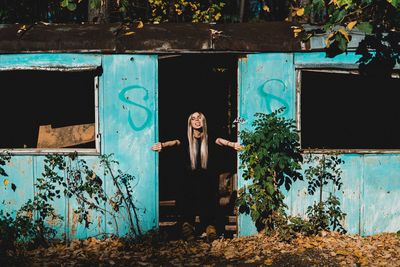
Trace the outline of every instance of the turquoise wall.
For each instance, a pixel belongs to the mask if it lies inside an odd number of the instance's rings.
[[[395,204],[400,201],[400,155],[396,153],[383,154],[361,153],[359,154],[341,154],[340,157],[346,162],[342,167],[343,172],[342,176],[343,186],[337,194],[341,200],[341,208],[348,215],[343,223],[345,227],[350,233],[358,233],[362,235],[369,235],[382,232],[392,232],[400,230],[400,206]],[[269,113],[282,105],[287,108],[284,117],[296,119],[296,68],[337,68],[356,69],[358,57],[353,53],[338,56],[334,58],[326,58],[324,53],[310,52],[308,53],[272,53],[248,55],[246,59],[241,59],[239,63],[239,88],[240,104],[239,113],[241,118],[246,119],[246,123],[241,125],[241,129],[249,127],[254,113],[259,112]],[[285,193],[287,197],[286,201],[289,207],[289,214],[304,216],[307,208],[315,200],[307,195],[307,182],[300,181],[295,183],[291,190]],[[239,215],[239,235],[248,235],[256,233],[256,229],[248,216]],[[325,195],[333,191],[333,187],[325,189]],[[242,178],[239,182],[239,187],[245,184]]]
[[[155,228],[158,224],[158,155],[150,150],[151,145],[158,139],[157,123],[157,56],[141,55],[93,55],[71,54],[20,54],[16,55],[0,55],[0,70],[21,69],[67,69],[74,68],[87,69],[102,67],[104,73],[99,77],[98,106],[100,149],[102,154],[114,154],[114,159],[119,162],[119,169],[136,177],[137,184],[134,188],[142,231]],[[18,187],[14,193],[9,186],[0,185],[0,209],[11,212],[16,210],[29,199],[33,199],[35,179],[42,176],[44,155],[14,155],[10,163],[5,167],[9,181]],[[110,215],[104,215],[90,210],[89,215],[93,222],[88,229],[78,222],[78,216],[74,214],[73,210],[77,205],[73,199],[63,198],[53,203],[57,213],[64,217],[63,221],[48,222],[58,230],[58,237],[77,238],[83,238],[103,233],[111,233],[123,235],[128,231],[129,224],[123,211],[118,215],[118,228]],[[95,154],[81,156],[99,175],[105,171],[99,166],[99,156]],[[108,193],[112,193],[112,179],[108,175],[103,182],[104,188]],[[3,86],[3,90],[8,89]]]
[[[15,69],[88,68],[102,67],[103,72],[99,79],[98,104],[100,150],[102,154],[114,153],[120,169],[133,175],[138,179],[135,188],[142,230],[148,230],[158,226],[158,154],[150,150],[151,145],[158,140],[157,55],[97,55],[75,54],[15,54],[13,55],[0,55],[0,70]],[[358,233],[365,235],[389,231],[396,231],[400,229],[400,206],[396,205],[400,200],[400,155],[394,154],[343,154],[339,156],[345,161],[342,178],[344,186],[338,194],[342,202],[342,209],[348,214],[344,224],[350,233]],[[262,54],[251,54],[239,60],[238,78],[239,108],[238,115],[246,121],[240,125],[240,129],[249,128],[255,112],[270,112],[282,106],[286,107],[284,117],[296,119],[296,68],[325,68],[329,67],[356,68],[357,57],[352,53],[338,56],[333,59],[325,58],[325,53],[264,53]],[[13,156],[11,162],[6,167],[10,182],[15,183],[18,191],[13,192],[9,186],[0,185],[0,209],[13,212],[35,194],[33,185],[43,170],[44,155],[26,154]],[[109,216],[93,212],[89,215],[96,222],[87,229],[77,222],[77,218],[71,210],[77,205],[73,200],[65,198],[54,202],[55,210],[65,218],[62,222],[52,222],[58,231],[58,237],[82,238],[103,233],[112,233],[125,234],[128,230],[126,214],[121,213],[116,226]],[[314,200],[307,196],[306,182],[297,182],[289,192],[285,192],[290,215],[304,215],[307,207]],[[249,235],[255,233],[255,228],[249,216],[239,215],[239,235]],[[98,155],[82,155],[90,166],[100,173],[105,170],[100,169]],[[112,193],[112,180],[108,176],[103,184],[106,191]],[[246,183],[239,178],[239,188]],[[9,90],[2,85],[2,90]],[[237,170],[240,178],[241,170]],[[333,189],[327,187],[327,192]]]

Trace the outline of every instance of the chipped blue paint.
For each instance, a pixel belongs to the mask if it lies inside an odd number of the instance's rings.
[[[238,80],[239,88],[239,117],[244,119],[246,123],[240,124],[238,130],[249,129],[254,119],[254,114],[257,112],[268,113],[281,107],[285,107],[285,112],[284,116],[293,119],[295,115],[295,96],[293,55],[289,53],[271,53],[267,54],[252,54],[239,60]],[[254,234],[256,229],[250,217],[246,215],[240,214],[238,220],[238,232],[239,236],[244,236]],[[248,183],[241,178],[243,171],[239,169],[238,188],[242,187]]]
[[[15,55],[0,55],[0,70],[37,69],[90,69],[102,66],[103,73],[99,78],[99,115],[99,130],[101,149],[102,154],[114,154],[120,169],[137,177],[135,188],[136,203],[140,210],[140,222],[143,232],[158,227],[158,155],[150,150],[151,145],[158,139],[157,128],[157,56],[137,55],[96,55],[74,54],[19,54]],[[34,184],[37,178],[42,176],[45,156],[36,155],[14,155],[10,164],[4,168],[9,175],[10,185],[0,187],[0,209],[7,211],[15,211],[34,196]],[[72,212],[77,206],[76,201],[65,197],[52,202],[56,212],[65,219],[59,222],[48,221],[57,231],[57,237],[70,239],[94,236],[103,233],[115,233],[115,222],[109,224],[110,220],[109,216],[91,211],[89,215],[93,222],[88,229],[78,222],[78,216]],[[104,173],[104,169],[99,166],[99,157],[94,156],[81,156],[95,172]],[[117,218],[120,230],[118,234],[125,235],[129,226],[125,213]],[[107,176],[103,182],[104,189],[111,193],[113,183],[111,177]],[[15,183],[17,187],[17,192],[11,192],[11,183]]]
[[[278,91],[286,91],[286,87],[285,82],[279,79],[269,79],[259,87],[260,95],[260,96],[264,98],[266,102],[266,111],[267,113],[271,113],[282,107],[286,107],[286,108],[282,114],[287,116],[288,111],[287,107],[290,105],[285,101],[285,99],[278,97],[276,93]],[[274,92],[272,93],[267,93],[269,92]]]
[[[358,233],[362,235],[369,235],[387,231],[391,232],[400,230],[400,207],[392,204],[400,201],[400,155],[396,153],[390,154],[363,154],[342,154],[341,157],[346,163],[341,167],[343,171],[342,178],[344,186],[337,194],[340,198],[342,203],[342,208],[347,214],[344,224],[350,233]],[[307,68],[322,68],[331,67],[358,68],[357,62],[360,57],[353,52],[340,55],[334,58],[327,58],[323,52],[317,53],[296,53],[294,62],[296,67]],[[292,207],[294,212],[299,204],[293,199]]]
[[[128,122],[131,127],[134,131],[139,131],[144,129],[145,128],[150,126],[150,124],[149,124],[151,120],[152,112],[145,106],[138,104],[130,99],[126,94],[128,92],[133,90],[142,89],[145,93],[145,94],[142,99],[145,101],[149,100],[148,90],[145,88],[141,86],[135,85],[124,88],[119,95],[119,99],[123,102],[137,107],[144,110],[146,112],[145,121],[139,126],[137,126],[132,118],[131,113],[131,109],[129,109],[128,114]]]
[[[400,206],[392,204],[400,202],[400,156],[396,154],[341,154],[340,157],[346,162],[342,167],[342,174],[343,188],[335,194],[340,198],[342,210],[348,214],[343,224],[350,233],[358,233],[362,235],[368,235],[388,231],[398,231],[400,227]],[[240,127],[241,129],[250,128],[253,114],[257,112],[269,113],[281,106],[285,106],[288,112],[283,115],[288,118],[295,118],[296,107],[295,86],[295,68],[333,68],[354,69],[358,67],[357,62],[360,57],[354,53],[343,54],[333,58],[327,58],[323,52],[311,52],[313,53],[277,54],[263,54],[251,55],[239,61],[239,116],[248,122]],[[289,208],[289,214],[294,215],[305,216],[307,207],[317,200],[317,197],[311,197],[307,195],[307,184],[304,180],[295,183],[289,192],[284,192],[286,196],[285,200]],[[254,225],[249,216],[239,215],[239,235],[250,235],[256,232]],[[325,187],[324,196],[328,196],[334,189],[333,185]],[[247,183],[240,178],[237,185],[241,187]],[[274,85],[269,88],[268,81],[274,81]],[[241,177],[242,171],[238,169],[239,177]],[[303,171],[308,167],[304,164]]]
[[[357,62],[361,57],[360,55],[356,55],[353,51],[346,54],[340,54],[333,58],[326,57],[326,54],[323,52],[313,52],[311,53],[294,53],[294,59],[296,67],[312,67],[316,66],[323,67],[335,67],[344,66],[352,68],[358,68]]]
[[[70,54],[4,54],[0,56],[0,70],[15,69],[47,68],[95,68],[101,65],[101,55]]]
[[[30,156],[20,156],[18,157],[12,157],[10,163],[3,167],[8,175],[8,177],[1,177],[0,184],[0,208],[7,212],[15,213],[15,210],[22,206],[28,198],[32,199],[34,195],[34,191],[33,187],[34,181],[34,157]],[[12,191],[11,187],[11,183],[14,183],[16,186],[16,192]],[[6,187],[3,182],[5,178],[9,180],[9,183]]]
[[[120,162],[120,169],[133,175],[137,178],[135,187],[136,203],[140,209],[140,220],[142,229],[146,231],[158,227],[158,155],[150,150],[150,146],[158,140],[157,55],[100,55],[78,54],[16,54],[14,55],[0,55],[0,70],[20,69],[85,68],[102,67],[103,73],[99,78],[99,130],[102,154],[114,153],[116,160]],[[396,231],[400,229],[400,206],[394,204],[400,202],[400,154],[343,154],[339,156],[344,160],[342,179],[344,186],[337,194],[341,200],[343,210],[348,214],[344,224],[350,233],[358,233],[365,235],[388,231]],[[352,53],[340,55],[334,58],[327,58],[323,52],[308,52],[306,53],[274,53],[252,54],[239,60],[238,80],[239,90],[239,130],[251,128],[255,112],[271,112],[282,106],[287,107],[283,116],[294,119],[296,114],[295,68],[325,68],[330,67],[356,69],[359,56]],[[0,187],[0,208],[7,211],[14,211],[34,195],[33,184],[43,171],[43,156],[31,155],[16,155],[5,169],[9,175],[8,179],[17,186],[17,191],[13,193],[9,185]],[[126,214],[121,214],[116,225],[108,215],[91,213],[94,223],[87,229],[78,223],[72,211],[77,204],[72,200],[65,198],[54,202],[55,209],[64,217],[64,221],[55,226],[59,231],[58,236],[71,239],[92,236],[102,233],[116,233],[117,224],[120,236],[128,232],[129,225],[126,219]],[[315,199],[307,196],[307,184],[303,181],[294,184],[290,192],[285,192],[290,214],[304,216],[308,205],[312,204]],[[254,234],[256,229],[249,216],[239,215],[239,236]],[[103,173],[98,157],[94,155],[82,157],[98,172]],[[112,193],[112,178],[107,176],[103,184],[106,191]],[[333,190],[333,186],[327,186],[324,192],[325,196]],[[246,184],[244,180],[239,178],[238,184],[239,188]],[[243,176],[242,171],[238,169],[239,177]]]
[[[157,139],[157,56],[151,55],[104,55],[103,60],[103,90],[102,101],[103,107],[102,111],[104,115],[102,127],[104,131],[102,141],[102,153],[106,154],[115,153],[115,158],[120,162],[119,169],[135,176],[137,180],[135,187],[136,204],[140,209],[139,213],[142,230],[148,230],[158,227],[158,155],[149,149]],[[122,214],[118,225],[119,235],[125,234],[129,228],[126,218],[126,214]],[[115,223],[106,217],[106,232],[116,232]],[[134,116],[135,124],[131,124],[128,119],[130,115]],[[107,186],[106,190],[111,194],[111,186]],[[126,98],[129,93],[129,102]]]

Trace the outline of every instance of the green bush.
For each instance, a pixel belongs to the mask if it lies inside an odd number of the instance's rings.
[[[270,230],[276,228],[276,218],[285,213],[286,204],[283,202],[284,196],[281,191],[281,185],[289,190],[293,182],[303,179],[302,174],[299,172],[303,158],[300,152],[299,138],[294,121],[278,116],[284,111],[283,107],[270,114],[256,113],[256,118],[252,125],[254,130],[244,130],[239,133],[244,149],[239,156],[241,161],[240,168],[243,169],[243,179],[250,182],[247,185],[240,189],[237,204],[239,207],[239,212],[249,214],[255,223],[258,231],[263,229]]]

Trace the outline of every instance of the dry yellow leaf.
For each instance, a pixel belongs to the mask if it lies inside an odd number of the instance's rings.
[[[27,30],[27,29],[26,25],[22,25],[18,31],[17,32],[18,34],[22,32]]]
[[[299,16],[303,16],[304,14],[304,10],[305,12],[304,8],[300,8],[296,11],[296,15]]]
[[[268,260],[267,258],[264,262],[265,265],[272,265],[273,263],[273,261],[270,257]]]
[[[344,255],[345,256],[350,255],[350,253],[346,251],[342,250],[337,250],[336,253],[338,255]]]
[[[295,39],[299,34],[301,31],[302,33],[302,30],[298,28],[297,28],[293,30],[294,34]]]
[[[266,5],[264,5],[263,8],[264,11],[269,12],[270,12],[270,8]]]
[[[310,248],[308,249],[313,248],[316,247],[314,245],[309,243],[305,243],[304,246],[306,248]]]
[[[362,256],[362,252],[361,251],[357,249],[358,250],[354,250],[354,255],[358,257],[359,258],[363,257]]]
[[[350,40],[348,32],[343,28],[341,28],[337,31],[340,32],[346,39],[348,43]]]
[[[136,32],[131,31],[129,32],[127,32],[123,35],[130,36],[128,35],[132,35]]]
[[[353,21],[349,23],[348,22],[347,28],[350,30],[352,30],[357,23],[357,21]]]
[[[8,179],[4,179],[3,183],[6,187],[9,183],[9,180]]]
[[[329,48],[330,46],[331,39],[334,35],[334,33],[330,33],[326,39],[325,40],[326,48]]]
[[[135,28],[143,28],[144,26],[143,22],[141,21],[139,21],[137,27]]]

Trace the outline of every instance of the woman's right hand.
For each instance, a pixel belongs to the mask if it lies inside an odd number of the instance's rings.
[[[158,152],[160,152],[162,150],[162,146],[161,142],[158,142],[154,144],[151,148],[151,150]]]

